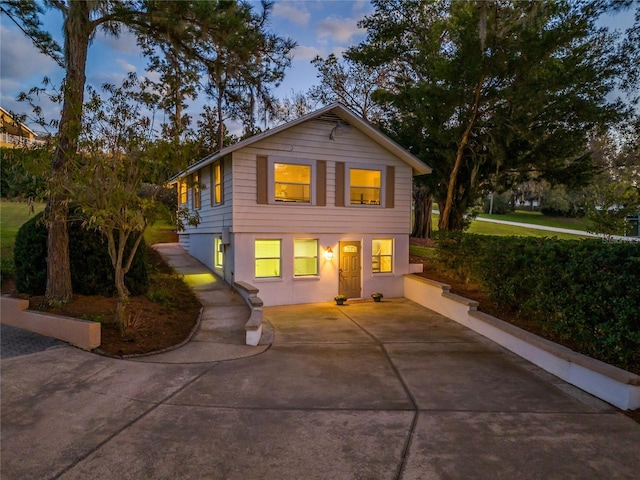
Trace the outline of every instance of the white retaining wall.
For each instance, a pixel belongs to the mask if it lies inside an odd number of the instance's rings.
[[[421,305],[447,317],[486,337],[567,382],[585,391],[622,409],[631,410],[640,408],[640,376],[578,353],[477,310],[478,303],[449,292],[451,286],[414,275],[405,275],[404,280],[405,297]]]

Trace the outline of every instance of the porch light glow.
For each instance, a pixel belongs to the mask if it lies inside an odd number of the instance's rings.
[[[333,252],[331,248],[329,247],[328,246],[325,250],[325,259],[330,260],[333,258]]]

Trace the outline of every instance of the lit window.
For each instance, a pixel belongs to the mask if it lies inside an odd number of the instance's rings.
[[[303,165],[279,163],[274,163],[274,195],[275,201],[282,202],[310,203],[311,169],[311,165]]]
[[[180,181],[178,184],[179,192],[179,196],[180,204],[184,204],[187,203],[187,183],[184,181]]]
[[[223,248],[222,239],[216,236],[214,243],[214,263],[215,267],[219,268],[223,268],[224,257],[224,253]]]
[[[211,202],[212,206],[222,204],[222,170],[220,161],[216,161],[212,166],[211,179],[212,190],[211,191]]]
[[[280,277],[281,265],[281,242],[278,238],[273,240],[255,240],[255,277],[259,278]]]
[[[192,177],[193,187],[193,208],[198,210],[201,206],[201,190],[199,181],[200,181],[199,177],[199,173],[195,173]]]
[[[318,275],[318,240],[314,239],[296,239],[294,242],[294,276],[303,276]]]
[[[372,242],[372,272],[377,273],[392,272],[393,258],[393,239],[374,239]]]
[[[377,170],[350,169],[350,203],[353,205],[380,205],[380,200],[381,172]]]

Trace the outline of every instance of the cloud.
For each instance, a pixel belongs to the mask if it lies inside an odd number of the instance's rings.
[[[106,48],[110,50],[129,55],[135,55],[140,54],[140,49],[137,43],[136,36],[129,30],[124,28],[117,37],[110,34],[107,34],[101,30],[96,34],[96,43],[100,43]]]
[[[134,65],[122,59],[116,59],[116,63],[120,65],[124,71],[129,72],[137,72],[137,67]]]
[[[314,58],[318,55],[323,56],[323,52],[319,49],[315,47],[309,46],[297,46],[293,51],[293,56],[294,60],[310,60]]]
[[[284,1],[276,3],[273,7],[273,16],[282,17],[300,25],[308,25],[311,15],[307,9],[300,8],[302,4]]]
[[[342,43],[350,43],[352,37],[366,33],[366,30],[357,26],[359,19],[353,18],[341,18],[333,16],[330,16],[316,23],[316,28],[319,39],[325,39],[328,37],[333,40]]]
[[[365,10],[370,10],[371,5],[369,1],[365,0],[357,0],[353,2],[353,6],[352,8],[353,12],[359,12]]]
[[[0,71],[4,90],[6,86],[4,83],[7,79],[14,80],[25,80],[34,75],[39,75],[42,77],[53,72],[58,73],[62,73],[62,69],[49,57],[41,53],[23,33],[16,29],[6,27],[0,24]]]

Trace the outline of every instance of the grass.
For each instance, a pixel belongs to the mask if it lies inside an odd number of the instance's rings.
[[[144,236],[145,241],[149,246],[157,243],[168,243],[177,242],[175,231],[175,226],[166,221],[159,221],[146,228]]]
[[[3,260],[7,256],[12,258],[13,254],[13,247],[16,235],[21,225],[31,218],[33,214],[29,214],[27,203],[23,202],[0,200],[0,247]],[[45,203],[36,203],[34,206],[35,213],[38,213],[44,209]]]
[[[430,259],[435,257],[435,249],[430,247],[425,247],[417,245],[409,245],[409,252],[411,256],[415,256]]]
[[[27,202],[9,201],[2,199],[0,202],[0,275],[8,278],[12,276],[13,272],[13,247],[15,242],[15,238],[20,227],[34,215],[29,213]],[[145,240],[148,246],[157,243],[176,242],[175,229],[169,222],[161,221],[147,228],[145,232]],[[45,203],[35,203],[34,208],[36,214],[45,209]]]
[[[29,214],[29,208],[26,202],[0,200],[0,278],[11,278],[14,272],[13,255],[13,248],[18,230],[34,214]],[[38,213],[44,209],[45,203],[34,203],[34,213]]]
[[[506,236],[514,236],[553,237],[564,240],[575,240],[588,237],[585,236],[548,231],[516,226],[477,221],[472,221],[470,227],[467,231],[469,233],[485,235]],[[540,214],[534,214],[530,217],[527,217],[528,212],[517,212],[515,214],[524,213],[523,217],[518,217],[518,220],[512,219],[508,219],[506,215],[481,215],[485,218],[495,218],[499,220],[517,221],[521,223],[536,223],[534,222],[524,222],[521,218],[536,218],[539,223],[536,225],[557,226],[550,224],[562,220],[544,217]],[[438,214],[432,214],[432,222],[434,230],[437,230],[438,218]],[[551,221],[551,223],[543,223],[545,218]],[[560,228],[572,228],[565,224]],[[543,217],[543,220],[539,220],[538,217]],[[563,219],[565,221],[574,219]],[[581,229],[585,231],[586,227]]]
[[[507,236],[522,236],[545,237],[554,237],[565,240],[575,240],[588,237],[585,236],[534,229],[509,225],[497,224],[479,221],[472,221],[468,232],[471,233],[486,235]]]
[[[582,218],[573,218],[553,217],[545,216],[539,212],[531,212],[518,210],[514,212],[506,214],[481,214],[477,216],[489,219],[532,224],[551,227],[572,229],[574,230],[587,231],[588,227],[588,223],[586,219]]]

